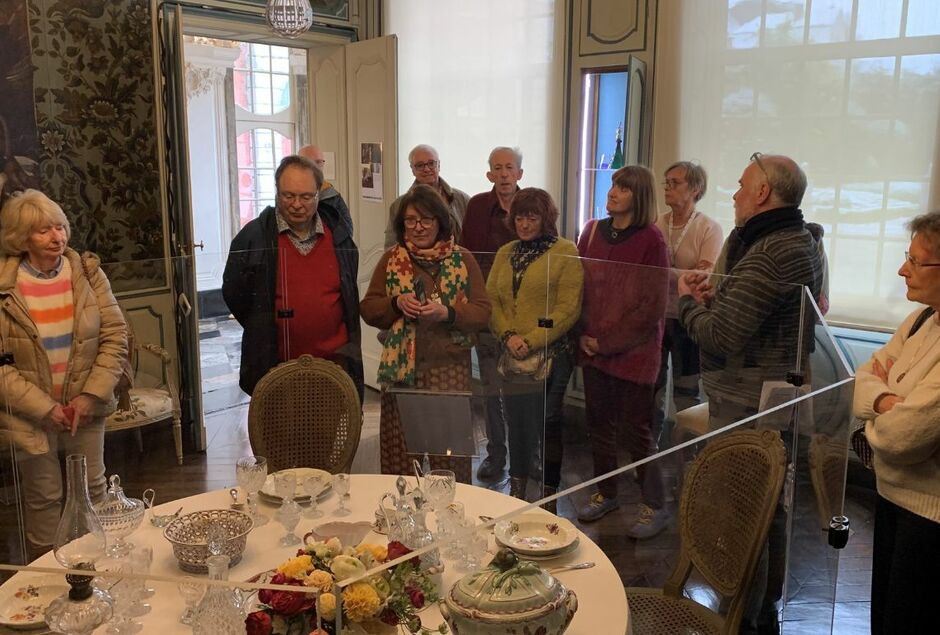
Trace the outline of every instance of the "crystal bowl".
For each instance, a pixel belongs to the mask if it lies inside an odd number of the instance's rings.
[[[113,556],[118,557],[126,554],[130,547],[129,543],[125,543],[123,539],[135,531],[141,525],[145,512],[145,508],[143,502],[136,499],[124,499],[124,503],[107,503],[96,508],[96,514],[108,538],[108,553]]]
[[[247,542],[247,536],[253,526],[250,515],[236,510],[223,509],[221,510],[206,510],[185,514],[172,521],[164,530],[164,536],[171,544],[181,570],[191,573],[207,573],[206,559],[210,555],[208,551],[207,536],[209,526],[216,522],[223,528],[225,537],[222,546],[222,554],[230,556],[230,566],[237,564],[241,558]]]

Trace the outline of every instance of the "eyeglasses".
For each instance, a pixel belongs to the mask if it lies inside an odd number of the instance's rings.
[[[940,267],[940,263],[924,263],[918,262],[915,258],[911,256],[909,252],[905,251],[905,259],[907,263],[916,268],[921,267],[927,268],[932,267]]]
[[[434,160],[430,160],[428,161],[416,163],[411,166],[413,170],[417,171],[430,170],[434,170],[438,165],[440,161]]]
[[[278,196],[284,201],[289,204],[293,204],[297,200],[306,205],[314,201],[318,195],[317,193],[307,193],[299,194],[288,192],[278,192]]]
[[[763,164],[761,160],[762,154],[761,152],[755,152],[750,156],[750,161],[756,163],[768,181],[768,185],[770,182],[769,175]]]
[[[438,219],[431,217],[411,218],[404,218],[404,225],[406,229],[415,229],[419,223],[422,228],[429,229],[433,227]]]
[[[676,188],[680,185],[685,184],[687,181],[675,179],[667,179],[662,182],[663,187],[668,190]]]

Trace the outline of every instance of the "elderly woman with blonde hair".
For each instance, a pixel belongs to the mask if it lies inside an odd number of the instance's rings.
[[[62,488],[58,449],[87,456],[88,480],[93,499],[103,498],[105,487],[103,452],[105,416],[114,409],[114,390],[120,380],[128,351],[125,321],[97,257],[89,253],[81,255],[67,247],[71,229],[62,208],[38,190],[28,190],[8,200],[0,213],[0,349],[8,362],[0,368],[0,434],[13,444],[21,474],[29,549],[32,556],[52,546],[61,508]]]

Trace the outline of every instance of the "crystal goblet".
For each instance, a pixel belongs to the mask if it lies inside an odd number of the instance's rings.
[[[347,473],[336,473],[333,478],[333,487],[339,498],[339,506],[335,513],[338,516],[345,516],[351,514],[350,510],[346,506],[349,500],[350,480],[350,475]]]
[[[323,481],[320,475],[312,475],[305,479],[303,483],[304,492],[310,497],[310,506],[304,514],[304,518],[313,519],[318,518],[323,516],[323,512],[318,507],[317,496],[323,491]]]
[[[254,455],[239,459],[236,464],[236,478],[240,487],[246,491],[249,509],[254,527],[262,526],[268,522],[268,517],[258,511],[257,494],[263,487],[267,477],[268,466],[265,457]]]

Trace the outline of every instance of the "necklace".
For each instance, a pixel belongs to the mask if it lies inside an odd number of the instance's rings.
[[[673,235],[674,230],[679,229],[679,226],[674,226],[672,222],[673,215],[670,216],[668,227],[669,229],[669,247],[671,254],[671,262],[674,267],[675,265],[675,258],[679,248],[689,229],[699,214],[696,210],[692,214],[682,227],[682,231],[679,235],[677,240],[674,240]]]
[[[919,343],[917,348],[912,356],[912,360],[907,365],[907,369],[899,374],[896,380],[897,385],[903,381],[904,377],[934,348],[940,338],[938,335],[938,329],[934,328],[929,328]],[[937,326],[936,317],[931,317],[928,321],[934,323],[930,326]],[[931,345],[924,346],[929,341]]]

